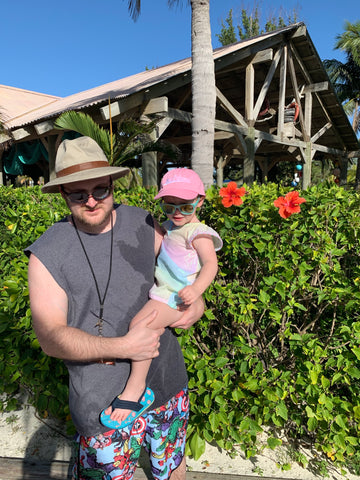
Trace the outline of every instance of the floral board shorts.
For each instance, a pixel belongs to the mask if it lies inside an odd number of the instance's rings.
[[[189,415],[189,398],[187,389],[184,389],[162,406],[156,409],[146,412],[132,424],[120,430],[116,429],[91,437],[77,436],[78,448],[76,461],[73,470],[73,480],[131,480],[134,476],[142,445],[149,454],[152,474],[155,480],[164,480],[169,478],[171,474],[180,464],[184,456],[186,436],[186,431]]]

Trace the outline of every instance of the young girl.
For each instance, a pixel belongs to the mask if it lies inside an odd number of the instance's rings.
[[[155,283],[149,293],[150,299],[136,316],[131,320],[130,329],[139,320],[152,311],[156,310],[158,314],[153,323],[154,328],[170,326],[181,318],[183,310],[201,296],[214,279],[218,269],[216,251],[222,247],[222,242],[218,234],[212,229],[199,221],[196,215],[196,210],[202,206],[205,196],[204,186],[199,176],[192,170],[185,168],[177,168],[168,172],[162,179],[159,192],[155,199],[162,198],[161,208],[169,219],[163,225],[165,232],[155,270]],[[154,402],[154,395],[150,388],[146,388],[146,378],[152,360],[145,361],[132,362],[131,373],[126,386],[120,396],[115,398],[111,406],[102,412],[100,418],[103,425],[113,428],[122,428],[131,423],[145,411]]]

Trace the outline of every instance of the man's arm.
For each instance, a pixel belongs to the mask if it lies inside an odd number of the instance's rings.
[[[47,355],[67,360],[84,362],[115,358],[122,359],[141,360],[150,359],[158,356],[159,338],[165,329],[152,330],[149,325],[156,316],[156,311],[143,319],[123,337],[100,337],[88,334],[82,330],[67,326],[68,300],[66,294],[39,259],[33,253],[30,257],[28,274],[30,301],[34,329],[43,350]]]

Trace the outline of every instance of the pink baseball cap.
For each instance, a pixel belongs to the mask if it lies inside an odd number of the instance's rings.
[[[186,200],[191,200],[198,196],[205,196],[205,192],[203,183],[198,174],[193,170],[186,168],[175,168],[166,173],[161,180],[160,189],[159,193],[153,198],[158,199],[165,196],[171,196],[180,198]]]

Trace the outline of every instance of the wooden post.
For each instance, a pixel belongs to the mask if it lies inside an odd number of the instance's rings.
[[[146,189],[152,186],[158,186],[158,165],[157,152],[144,152],[142,155],[142,175],[143,185]],[[155,141],[159,138],[156,133],[156,128],[149,134],[151,141]],[[143,123],[149,123],[150,119],[146,115],[142,115],[139,120]]]
[[[312,146],[311,142],[307,142],[303,157],[304,161],[303,167],[302,188],[305,189],[309,187],[311,183],[311,173],[312,151]]]
[[[255,131],[254,127],[249,127],[248,135],[245,138],[245,142],[247,147],[247,151],[246,155],[244,159],[243,176],[243,180],[246,185],[251,186],[254,181],[255,175]]]
[[[246,121],[249,126],[253,126],[255,122],[253,118],[254,94],[254,67],[251,63],[246,67],[245,90],[245,115]]]
[[[4,185],[5,183],[4,173],[3,166],[2,158],[3,154],[3,150],[1,148],[0,153],[0,166],[1,170],[0,181],[0,186]]]
[[[223,183],[224,175],[223,177],[224,171],[224,166],[226,165],[226,161],[223,156],[220,156],[217,163],[216,175],[217,181],[217,186],[221,188],[222,186],[223,188]]]
[[[307,140],[307,145],[305,151],[305,161],[303,167],[302,189],[305,189],[309,187],[311,183],[312,157],[311,149],[312,145],[311,138],[312,109],[312,95],[311,91],[305,93],[305,113],[304,124]]]
[[[48,152],[49,168],[49,178],[44,178],[45,182],[45,183],[50,180],[52,180],[56,178],[55,169],[56,151],[57,152],[56,144],[57,140],[57,135],[51,135],[47,137],[47,148]]]
[[[277,134],[282,137],[283,136],[284,124],[285,99],[286,87],[286,79],[287,57],[287,45],[285,45],[281,59],[280,72],[279,96],[278,111],[278,115]]]
[[[348,160],[346,159],[343,158],[339,159],[340,176],[340,180],[339,185],[346,185],[347,183],[347,178]]]
[[[158,182],[157,153],[155,152],[147,152],[142,154],[142,170],[143,186],[148,189],[150,186],[157,186]]]

